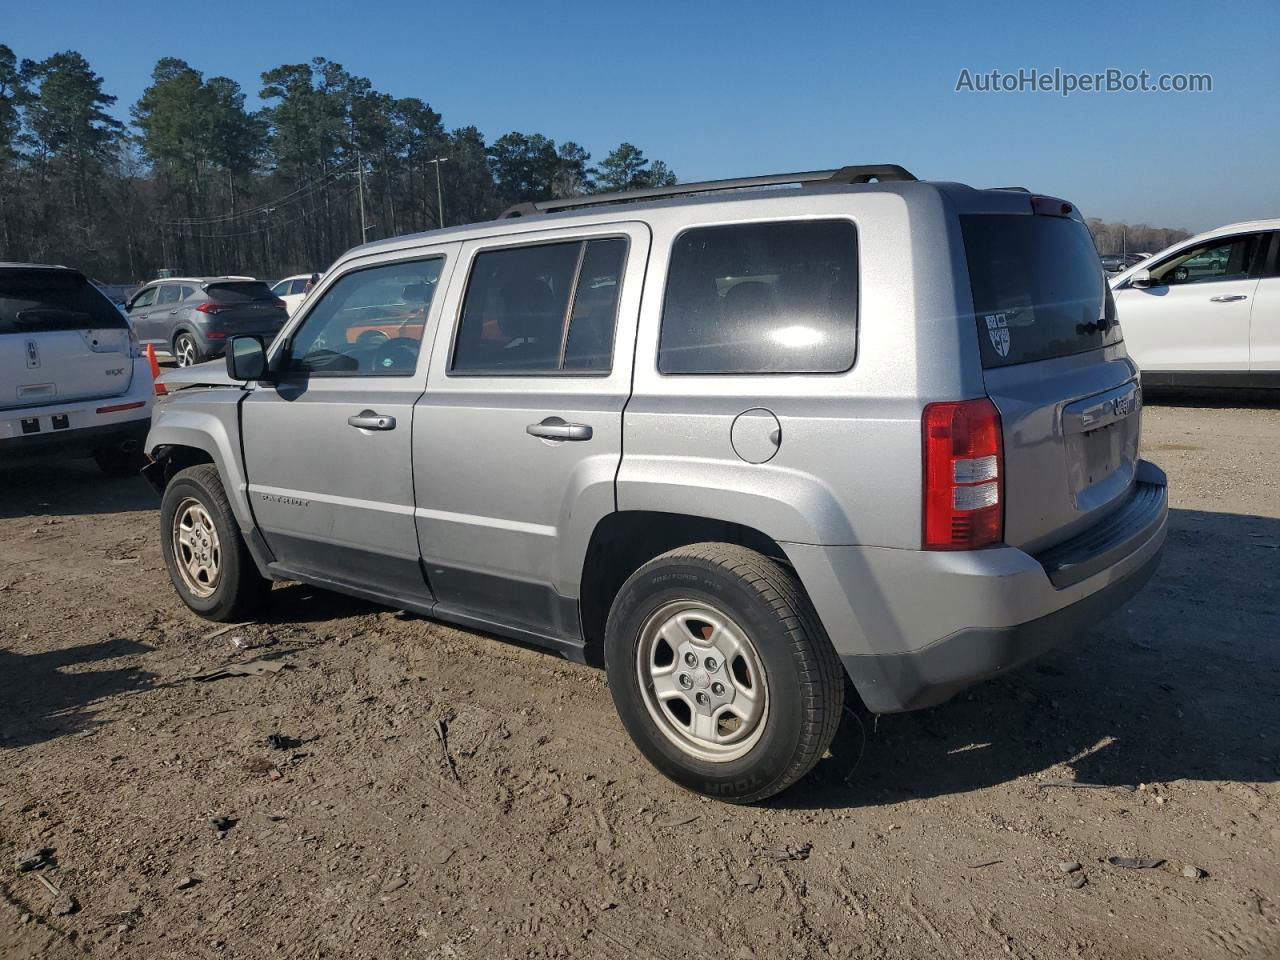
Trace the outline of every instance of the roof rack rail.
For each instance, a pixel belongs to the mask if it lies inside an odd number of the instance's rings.
[[[863,184],[875,181],[913,181],[918,179],[899,164],[878,164],[874,165],[851,165],[836,169],[677,184],[672,186],[640,189],[516,204],[504,211],[498,219],[527,216],[595,206],[652,200],[695,194],[793,184],[806,185],[829,184]]]
[[[987,188],[992,190],[1007,191],[1026,193],[1030,193],[1028,188],[1021,186],[1004,186],[1000,187]]]

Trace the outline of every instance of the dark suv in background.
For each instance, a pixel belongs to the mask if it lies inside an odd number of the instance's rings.
[[[182,367],[223,355],[228,336],[257,335],[268,339],[274,336],[289,318],[284,302],[274,295],[266,283],[249,277],[211,277],[207,278],[169,278],[144,285],[130,300],[126,309],[136,335],[143,346],[151,344],[160,352],[170,353]]]

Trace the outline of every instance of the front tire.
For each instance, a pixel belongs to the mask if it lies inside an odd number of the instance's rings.
[[[645,564],[626,581],[614,602],[606,627],[605,653],[608,682],[620,718],[641,751],[660,772],[689,790],[737,803],[759,802],[784,790],[811,771],[829,745],[841,718],[844,676],[838,658],[797,578],[781,564],[745,547],[720,543],[703,543],[675,549]]]
[[[221,622],[231,622],[247,619],[266,599],[272,584],[259,574],[240,533],[216,467],[210,464],[200,464],[180,471],[166,487],[161,504],[162,553],[172,582],[180,597],[189,608],[204,618]]]

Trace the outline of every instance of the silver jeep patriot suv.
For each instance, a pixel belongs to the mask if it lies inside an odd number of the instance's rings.
[[[603,664],[621,720],[651,763],[685,787],[731,801],[760,801],[804,777],[830,745],[847,696],[876,714],[934,706],[970,684],[1014,667],[1082,631],[1135,593],[1154,571],[1167,535],[1166,477],[1138,456],[1142,397],[1092,241],[1073,204],[1024,191],[921,181],[891,165],[696,184],[520,205],[496,221],[367,244],[345,254],[276,338],[234,337],[225,360],[168,373],[147,442],[147,475],[162,494],[161,541],[172,583],[191,609],[212,620],[244,619],[276,580],[300,580]]]

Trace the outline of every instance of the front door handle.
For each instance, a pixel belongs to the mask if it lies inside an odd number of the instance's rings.
[[[381,415],[367,408],[359,414],[348,417],[347,422],[349,426],[367,430],[395,430],[396,422],[395,416]]]
[[[527,425],[526,432],[531,436],[548,439],[567,441],[586,441],[592,438],[592,427],[585,424],[570,423],[557,416],[550,416],[538,423]]]
[[[1221,303],[1241,301],[1247,299],[1247,295],[1238,294],[1236,295],[1222,295],[1211,297],[1209,302],[1217,302]]]

